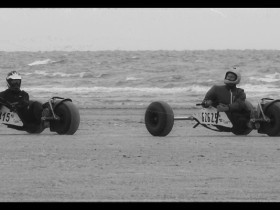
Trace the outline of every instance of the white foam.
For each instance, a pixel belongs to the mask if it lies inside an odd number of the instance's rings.
[[[56,94],[59,95],[79,95],[83,98],[84,97],[95,97],[98,95],[104,95],[107,99],[106,95],[108,95],[112,98],[119,98],[122,100],[125,98],[129,98],[133,100],[138,97],[143,98],[158,97],[163,98],[168,97],[168,99],[172,98],[176,98],[180,101],[182,101],[186,98],[197,96],[204,96],[210,88],[202,86],[195,86],[171,88],[147,87],[103,87],[99,86],[91,87],[72,87],[44,86],[39,87],[24,87],[24,90],[33,95],[41,96],[52,95]],[[244,85],[240,87],[244,89],[246,94],[248,98],[259,98],[268,97],[277,98],[280,89],[275,86],[249,85]]]
[[[44,59],[46,60],[41,60],[33,62],[27,65],[30,65],[28,66],[42,65],[51,63],[56,62],[51,60],[52,59]]]
[[[30,66],[43,65],[55,63],[59,63],[65,61],[63,59],[61,60],[55,61],[51,59],[44,59],[46,60],[42,60],[31,62],[33,63],[27,64]]]
[[[258,84],[260,85],[245,84],[247,85],[241,85],[240,87],[244,89],[246,93],[247,92],[264,93],[279,92],[279,87],[275,86],[277,85],[268,84],[264,85]]]
[[[271,82],[275,82],[280,81],[280,74],[277,72],[273,73],[275,74],[270,74],[266,75],[262,78],[255,77],[251,77],[248,79],[253,80],[260,81],[269,83]]]
[[[72,73],[74,74],[69,73],[57,72],[52,72],[54,73],[44,71],[36,70],[35,69],[34,74],[46,76],[53,77],[58,77],[56,76],[65,77],[73,77],[77,76],[81,78],[83,78],[85,73],[87,72]]]
[[[126,77],[126,81],[133,81],[140,80],[142,79],[134,77],[130,76],[132,77]]]
[[[196,86],[176,88],[169,88],[149,87],[144,87],[140,88],[136,87],[102,87],[97,86],[93,87],[35,87],[25,88],[26,91],[47,92],[73,92],[80,93],[101,92],[136,92],[157,93],[169,93],[167,94],[174,93],[181,93],[185,92],[187,93],[191,91],[194,92],[204,92],[208,90],[210,88],[204,87]]]

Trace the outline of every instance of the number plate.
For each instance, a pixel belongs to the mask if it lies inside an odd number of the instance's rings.
[[[202,124],[209,125],[218,125],[228,127],[232,127],[232,123],[231,122],[228,118],[226,114],[223,112],[217,112],[217,110],[213,107],[209,108],[204,108],[199,111],[201,112],[196,113],[195,116],[198,121]]]
[[[21,120],[17,114],[18,113],[12,112],[5,106],[2,106],[0,110],[0,123],[4,124],[8,124],[13,125],[22,126],[23,124]]]

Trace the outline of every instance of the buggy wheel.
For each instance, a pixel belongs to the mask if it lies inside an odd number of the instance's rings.
[[[42,124],[35,124],[31,123],[33,124],[28,125],[26,129],[26,133],[27,132],[31,134],[39,134],[43,132],[45,128],[44,128]]]
[[[280,102],[276,102],[272,104],[265,110],[264,114],[269,118],[270,118],[270,122],[268,123],[261,123],[261,130],[266,134],[269,136],[280,136]]]
[[[231,131],[233,134],[238,135],[247,135],[254,129],[246,127],[241,129],[239,128],[237,128],[234,126]],[[247,108],[248,111],[250,112],[254,110],[254,108],[251,102],[246,99],[245,100],[245,104]],[[250,118],[249,120],[249,117],[247,122],[249,122]],[[243,122],[243,120],[245,121],[247,120],[242,119]],[[240,121],[237,122],[240,123]]]
[[[173,127],[174,121],[174,114],[172,109],[167,103],[160,101],[156,101],[158,102],[152,102],[148,107],[145,113],[145,124],[147,129],[151,135],[156,136],[166,136],[169,134]]]
[[[39,134],[43,132],[45,128],[44,127],[41,120],[42,107],[42,103],[38,101],[30,100],[29,104],[28,119],[25,123],[26,131],[27,132],[31,134]]]
[[[75,105],[72,102],[68,101],[64,101],[56,106],[54,110],[55,114],[61,119],[59,120],[55,120],[50,122],[50,124],[51,130],[57,132],[58,134],[69,135],[73,135],[77,130],[79,126],[80,121],[80,117],[79,112]]]
[[[231,132],[236,135],[247,135],[254,129],[248,128],[247,128],[243,130],[236,129],[232,129]]]

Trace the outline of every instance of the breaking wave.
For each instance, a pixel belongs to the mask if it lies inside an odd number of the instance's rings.
[[[49,64],[60,63],[64,62],[64,60],[61,60],[55,61],[51,59],[43,59],[45,60],[41,60],[35,61],[33,62],[28,64],[28,66],[32,66],[43,65]]]

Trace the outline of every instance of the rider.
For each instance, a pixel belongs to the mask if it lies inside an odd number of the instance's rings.
[[[251,111],[245,103],[246,95],[243,89],[235,87],[240,83],[241,79],[240,73],[236,71],[235,66],[231,71],[227,71],[225,75],[224,81],[225,85],[215,85],[207,92],[203,101],[202,102],[202,106],[205,108],[212,106],[216,108],[220,112],[225,112],[233,124],[233,129],[244,130],[248,128],[253,128],[253,125],[249,123]]]
[[[25,127],[37,125],[41,125],[41,120],[43,108],[41,103],[36,101],[31,102],[29,99],[29,94],[23,90],[21,90],[21,81],[22,79],[20,74],[16,71],[12,71],[7,74],[6,80],[8,88],[0,93],[0,99],[9,104],[8,107],[12,111],[16,111],[17,113],[24,123]],[[49,126],[47,124],[43,124],[44,128],[45,127]]]

